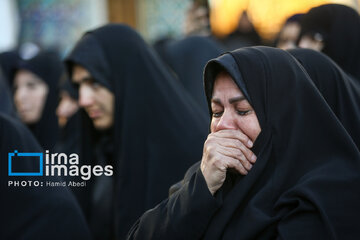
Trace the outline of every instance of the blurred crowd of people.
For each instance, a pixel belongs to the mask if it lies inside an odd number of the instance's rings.
[[[0,239],[267,239],[275,237],[274,231],[287,239],[311,239],[304,235],[295,235],[286,233],[309,227],[313,220],[304,216],[294,216],[298,221],[285,223],[275,231],[272,226],[288,216],[278,214],[281,204],[267,195],[260,197],[255,192],[281,194],[297,184],[296,173],[287,175],[278,172],[276,181],[294,184],[281,188],[266,188],[268,177],[276,168],[264,160],[264,175],[253,175],[253,189],[232,195],[231,189],[239,180],[224,183],[224,190],[211,192],[204,167],[204,155],[209,136],[218,130],[213,126],[214,112],[212,98],[216,92],[217,78],[224,71],[230,74],[251,105],[265,109],[264,122],[256,109],[260,122],[262,138],[250,137],[249,158],[256,155],[260,166],[260,156],[270,156],[270,150],[264,153],[255,147],[269,140],[264,127],[269,118],[279,119],[283,110],[289,107],[292,112],[303,111],[287,118],[297,124],[283,124],[284,120],[278,120],[279,128],[272,136],[274,152],[289,152],[283,158],[295,158],[295,153],[312,155],[305,148],[311,143],[320,144],[313,154],[321,157],[326,152],[339,156],[353,169],[325,182],[333,184],[335,190],[327,192],[323,186],[307,185],[305,191],[316,189],[321,197],[314,197],[321,210],[331,213],[319,216],[312,229],[314,237],[332,239],[358,239],[360,235],[358,223],[352,211],[358,215],[360,209],[355,207],[360,199],[360,194],[354,184],[359,184],[360,144],[360,15],[353,9],[344,5],[332,4],[318,6],[303,14],[297,14],[288,18],[271,46],[256,48],[252,46],[265,45],[245,10],[240,18],[238,28],[225,38],[217,38],[211,34],[207,1],[196,1],[188,13],[185,25],[185,36],[181,39],[162,38],[152,45],[148,44],[136,30],[122,24],[110,24],[85,32],[67,56],[62,60],[58,53],[49,49],[42,49],[30,56],[25,57],[17,50],[0,53],[1,207],[1,218],[7,227],[1,226]],[[15,179],[8,175],[7,154],[14,151],[25,152],[78,153],[81,165],[111,165],[115,171],[112,176],[93,176],[84,187],[48,187],[10,188],[7,182]],[[286,83],[269,91],[269,98],[260,104],[264,97],[258,93],[266,83],[254,83],[268,73],[270,78],[282,69],[290,69],[289,73],[278,75],[280,80],[286,77],[312,79],[311,84],[294,86]],[[283,163],[279,156],[281,169],[300,168],[303,175],[319,176],[309,170],[314,163],[296,162],[298,167]],[[42,180],[63,181],[81,181],[77,176],[48,177],[43,176]],[[257,208],[268,212],[272,219],[268,221],[252,216]],[[347,201],[332,194],[346,184],[351,194],[345,194]],[[239,170],[242,176],[254,171],[255,160]],[[219,192],[214,199],[204,193],[202,172],[212,195]],[[312,103],[317,93],[327,104]],[[338,197],[338,205],[331,205],[326,197]],[[32,162],[25,162],[22,170],[33,169]],[[227,206],[219,208],[221,193]],[[34,177],[22,175],[21,180],[34,181]],[[280,114],[267,113],[268,100],[273,111]],[[285,96],[275,100],[270,97],[277,94]],[[335,167],[341,169],[343,163],[336,162]],[[354,178],[348,181],[341,179],[350,175]],[[225,56],[235,57],[234,63]],[[309,143],[302,143],[306,137]]]

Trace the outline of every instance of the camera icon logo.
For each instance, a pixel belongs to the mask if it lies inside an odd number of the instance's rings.
[[[11,176],[43,176],[43,153],[21,153],[16,150],[12,153],[8,153],[8,175]],[[23,165],[25,164],[16,164],[15,160],[16,161],[30,161],[32,162],[26,162],[29,163],[30,168],[27,168],[24,172],[24,169],[17,169],[16,165],[24,166]],[[37,169],[33,169],[34,167],[35,165]]]

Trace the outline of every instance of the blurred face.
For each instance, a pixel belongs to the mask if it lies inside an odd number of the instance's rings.
[[[305,48],[312,49],[316,51],[322,51],[322,50],[324,46],[323,40],[320,34],[315,34],[314,37],[307,35],[302,36],[299,42],[299,47],[301,48]]]
[[[296,48],[296,42],[300,32],[300,25],[297,23],[291,22],[287,24],[286,23],[280,34],[278,43],[276,47],[280,48],[285,50],[290,49]]]
[[[79,106],[84,108],[90,118],[91,118],[96,129],[100,130],[104,130],[109,128],[113,126],[114,112],[114,94],[106,88],[97,83],[86,69],[78,65],[74,65],[72,79],[73,82],[79,85]]]
[[[22,121],[27,124],[32,124],[37,122],[41,119],[43,109],[45,104],[48,92],[48,86],[39,77],[32,73],[26,70],[19,70],[16,74],[14,80],[14,100],[17,111]]]
[[[78,102],[69,95],[66,91],[62,91],[60,94],[60,102],[56,110],[56,114],[57,114],[59,120],[59,124],[61,127],[65,125],[67,121],[72,115],[76,113],[79,108]]]
[[[226,129],[239,130],[250,138],[254,143],[261,130],[256,114],[254,110],[233,80],[227,73],[222,72],[216,77],[214,85],[213,94],[211,101],[211,106],[213,114],[211,122],[211,132],[215,132]]]

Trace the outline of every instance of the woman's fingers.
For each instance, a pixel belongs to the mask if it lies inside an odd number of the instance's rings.
[[[251,169],[256,160],[254,153],[249,149],[253,144],[247,136],[238,130],[223,130],[210,134],[205,142],[204,147],[202,161],[200,167],[210,192],[213,194],[223,185],[226,177],[226,173],[228,169],[233,169],[243,175],[247,175]]]
[[[253,145],[253,143],[247,135],[238,130],[223,130],[209,134],[211,135],[222,138],[235,139],[243,143],[246,147],[251,148]]]
[[[235,160],[239,162],[247,171],[250,171],[252,167],[252,164],[246,157],[240,149],[225,147],[219,147],[218,152],[223,155],[230,158]]]
[[[224,146],[222,147],[227,147],[241,150],[241,151],[246,158],[246,159],[252,163],[255,163],[256,161],[256,157],[254,153],[246,146],[240,141],[238,139],[230,138],[219,138],[219,142],[218,140],[219,145]]]
[[[251,168],[248,170],[244,168],[244,167],[241,162],[236,159],[229,157],[224,157],[224,159],[223,160],[227,167],[227,169],[231,168],[236,170],[237,171],[242,175],[247,175],[249,170],[251,169]]]

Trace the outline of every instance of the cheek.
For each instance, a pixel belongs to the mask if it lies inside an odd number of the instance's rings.
[[[105,111],[106,109],[107,114],[113,116],[115,106],[114,105],[114,99],[113,94],[108,92],[105,92],[101,94],[102,98],[102,106],[103,104]]]
[[[37,89],[32,91],[31,93],[33,101],[33,105],[35,109],[34,109],[37,113],[41,112],[42,109],[45,104],[47,98],[47,94],[46,89],[39,88]]]
[[[261,130],[258,120],[255,114],[253,114],[242,120],[241,126],[242,126],[241,128],[246,135],[253,141],[255,141]]]
[[[19,105],[20,103],[20,99],[19,90],[16,90],[14,93],[14,101],[15,105]]]
[[[216,127],[219,121],[219,119],[217,118],[212,118],[211,121],[210,125],[210,129],[211,133],[215,132]]]

